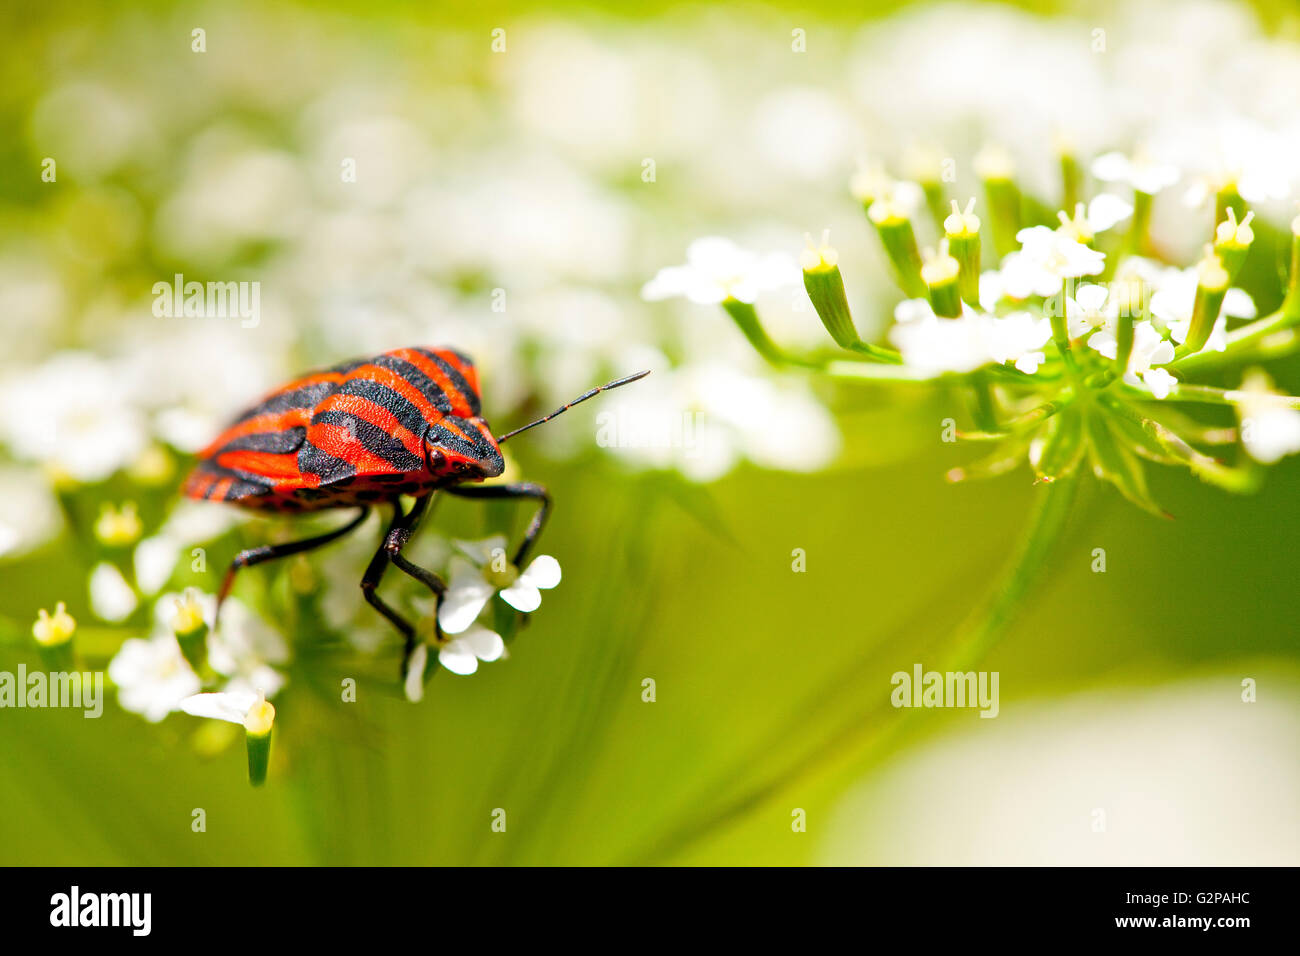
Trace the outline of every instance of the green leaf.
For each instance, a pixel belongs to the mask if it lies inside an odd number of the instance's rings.
[[[1091,409],[1085,416],[1085,428],[1095,473],[1116,486],[1124,497],[1139,507],[1157,516],[1168,518],[1173,517],[1155,503],[1149,495],[1142,466],[1134,454],[1125,447],[1122,440],[1112,429],[1105,414]]]
[[[1069,408],[1050,419],[1045,430],[1044,446],[1035,470],[1038,480],[1049,482],[1056,481],[1072,473],[1082,459],[1085,446],[1083,431],[1083,413],[1076,408]]]

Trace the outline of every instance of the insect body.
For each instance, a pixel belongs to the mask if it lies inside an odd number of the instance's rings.
[[[481,486],[463,484],[501,476],[504,464],[499,445],[513,435],[544,422],[600,392],[644,377],[645,371],[593,389],[550,414],[496,439],[482,416],[477,372],[469,358],[451,349],[404,348],[349,362],[288,382],[242,414],[205,450],[183,488],[190,498],[221,501],[265,512],[299,512],[346,507],[359,508],[357,516],[341,528],[304,540],[249,549],[235,556],[218,593],[218,614],[240,568],[317,548],[359,527],[373,505],[388,505],[394,512],[386,535],[360,582],[366,599],[406,637],[407,657],[415,645],[415,628],[375,592],[390,563],[428,587],[440,599],[446,587],[438,576],[409,562],[401,553],[438,489],[467,498],[534,498],[540,505],[512,560],[518,566],[525,560],[548,515],[551,500],[542,486],[526,482]],[[401,495],[416,497],[409,511],[402,509]]]

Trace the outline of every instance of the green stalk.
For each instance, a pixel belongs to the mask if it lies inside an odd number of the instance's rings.
[[[901,719],[883,721],[878,717],[879,702],[842,725],[827,741],[782,771],[724,803],[719,809],[676,829],[638,858],[640,862],[664,860],[689,848],[699,840],[716,835],[735,822],[767,806],[797,785],[805,793],[871,752],[878,749],[909,722]],[[999,586],[993,591],[982,612],[963,624],[940,671],[971,670],[1001,638],[1014,616],[1015,606],[1042,576],[1054,547],[1062,535],[1077,490],[1079,468],[1053,482],[1039,484],[1030,526]]]

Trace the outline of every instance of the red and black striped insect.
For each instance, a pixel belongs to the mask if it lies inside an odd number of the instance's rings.
[[[548,517],[551,501],[545,488],[530,481],[468,488],[462,484],[500,476],[505,466],[499,446],[512,436],[547,421],[600,392],[638,380],[646,371],[594,388],[552,413],[496,438],[481,414],[479,383],[472,361],[452,349],[402,348],[309,374],[281,386],[237,418],[206,450],[182,489],[191,498],[222,501],[257,510],[282,513],[358,507],[357,517],[336,530],[303,540],[248,549],[236,555],[218,591],[217,615],[240,569],[311,550],[338,539],[357,528],[375,505],[391,506],[394,516],[360,583],[365,599],[404,635],[407,658],[415,646],[415,628],[375,592],[390,563],[429,588],[440,602],[446,586],[439,576],[408,561],[401,553],[438,490],[468,498],[532,498],[540,504],[512,560],[522,566]],[[408,512],[400,502],[402,494],[416,498]]]

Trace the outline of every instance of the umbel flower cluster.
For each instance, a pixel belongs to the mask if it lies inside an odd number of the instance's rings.
[[[992,445],[991,455],[973,466],[951,470],[950,480],[1004,473],[1027,460],[1039,481],[1056,482],[1086,465],[1141,508],[1164,514],[1148,493],[1144,461],[1185,467],[1203,480],[1236,492],[1255,488],[1263,465],[1300,451],[1300,398],[1279,394],[1256,363],[1296,351],[1300,342],[1300,215],[1275,244],[1290,261],[1285,284],[1256,294],[1273,296],[1277,308],[1260,317],[1253,297],[1235,285],[1257,244],[1255,215],[1235,178],[1213,184],[1214,212],[1205,214],[1205,244],[1198,260],[1183,267],[1163,260],[1150,230],[1157,195],[1180,179],[1179,169],[1114,152],[1097,157],[1087,169],[1105,188],[1087,200],[1085,166],[1075,155],[1061,155],[1061,210],[1056,210],[1022,191],[1008,158],[986,149],[974,163],[983,184],[983,216],[976,198],[950,198],[939,173],[923,182],[894,180],[880,167],[862,169],[851,182],[903,296],[880,343],[863,341],[849,305],[837,252],[827,240],[809,241],[799,264],[809,298],[836,348],[813,356],[792,354],[769,338],[755,303],[759,294],[798,279],[791,261],[747,252],[716,236],[692,243],[686,265],[664,269],[642,289],[648,300],[682,295],[696,302],[721,304],[756,350],[775,367],[803,367],[839,381],[956,385],[969,392],[974,426],[957,437]],[[1207,424],[1195,412],[1195,405],[1234,408],[1235,424]],[[1234,389],[1204,383],[1204,378],[1228,374]],[[935,239],[924,248],[917,236],[923,234]]]

